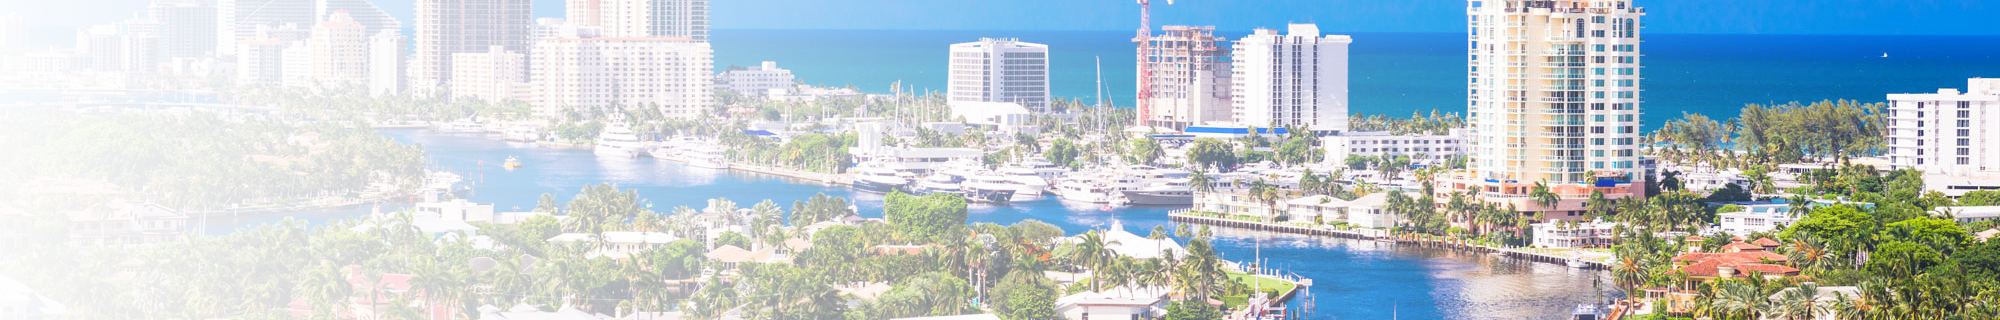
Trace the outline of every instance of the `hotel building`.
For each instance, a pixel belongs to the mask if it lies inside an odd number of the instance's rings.
[[[1646,13],[1626,0],[1537,1],[1533,0],[1468,0],[1468,120],[1471,131],[1469,172],[1449,189],[1475,192],[1489,201],[1513,203],[1524,212],[1547,212],[1550,218],[1566,219],[1580,216],[1583,199],[1594,190],[1620,199],[1638,190],[1630,181],[1639,179],[1640,97],[1640,18]],[[1553,208],[1543,208],[1526,199],[1536,182],[1545,183],[1565,199]]]
[[[158,57],[163,61],[179,58],[192,58],[208,56],[211,52],[216,52],[216,8],[197,0],[156,0],[149,8],[149,17],[158,23],[157,36]]]
[[[609,37],[683,37],[706,42],[708,34],[708,0],[567,0],[566,15],[569,23],[582,27],[600,29],[603,35]]]
[[[1251,126],[1304,126],[1318,134],[1328,134],[1346,131],[1348,127],[1348,47],[1352,40],[1346,35],[1322,35],[1314,24],[1291,24],[1283,36],[1273,29],[1259,29],[1236,42],[1232,48],[1233,66],[1231,83],[1232,121]]]
[[[1051,98],[1049,70],[1048,49],[1047,45],[1023,42],[1013,39],[999,39],[983,38],[979,41],[953,44],[950,48],[947,95],[950,101],[987,102],[1009,102],[1019,104],[1036,113],[1048,112]]]
[[[748,96],[764,96],[774,89],[786,90],[796,88],[796,78],[790,70],[778,68],[776,61],[763,61],[759,66],[737,70],[727,70],[718,77],[727,89]]]
[[[1146,97],[1148,109],[1143,125],[1182,130],[1190,126],[1213,122],[1228,122],[1232,120],[1231,91],[1231,68],[1228,51],[1222,50],[1224,38],[1215,36],[1213,26],[1164,26],[1160,33],[1149,38],[1146,61],[1150,75],[1140,73],[1139,77],[1150,77],[1150,95]]]
[[[458,98],[470,98],[490,103],[494,103],[513,98],[513,90],[515,86],[526,82],[526,56],[519,52],[508,51],[499,46],[491,46],[488,52],[474,53],[457,53],[452,56],[452,81],[450,85],[452,96]]]
[[[655,104],[667,116],[687,119],[699,116],[713,104],[714,74],[712,70],[713,52],[707,42],[683,38],[598,38],[562,37],[543,39],[535,43],[530,65],[538,114],[561,108],[602,107],[617,104],[628,107]]]
[[[1931,93],[1888,95],[1889,160],[1896,168],[1911,168],[1925,172],[1927,189],[1942,192],[1950,196],[1958,196],[1970,191],[2000,189],[2000,130],[1993,127],[2000,124],[2000,79],[1969,78],[1967,91],[1947,88]]]
[[[417,0],[416,5],[414,47],[414,54],[410,56],[409,69],[406,73],[406,85],[413,89],[443,89],[449,81],[452,54],[486,52],[492,46],[502,46],[506,51],[527,52],[530,44],[527,37],[531,21],[530,14],[531,1],[525,0]]]

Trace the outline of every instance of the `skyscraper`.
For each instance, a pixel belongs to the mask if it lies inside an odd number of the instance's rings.
[[[531,22],[530,13],[531,2],[527,0],[417,0],[415,15],[414,53],[409,59],[409,69],[406,73],[406,85],[413,89],[443,89],[450,79],[451,54],[486,52],[493,46],[500,46],[507,51],[524,52],[530,50],[527,34]]]
[[[567,22],[580,27],[599,28],[605,37],[684,37],[706,42],[708,31],[708,0],[567,0]]]
[[[236,52],[233,47],[238,41],[256,38],[258,26],[280,27],[288,24],[302,27],[311,26],[326,20],[336,11],[347,11],[350,17],[365,28],[365,34],[374,34],[382,30],[401,30],[402,24],[367,0],[216,0],[216,22],[217,52]]]
[[[156,46],[159,57],[162,61],[177,58],[192,58],[206,56],[216,51],[216,8],[197,0],[155,0],[149,8],[149,16],[158,23],[156,38],[159,43]]]
[[[714,94],[713,52],[708,43],[681,38],[608,38],[561,37],[543,39],[535,43],[531,67],[536,114],[556,114],[560,108],[595,108],[618,104],[629,108],[639,106],[657,106],[666,116],[687,119],[696,117],[713,104]]]
[[[336,82],[353,83],[361,83],[368,80],[368,44],[363,26],[351,18],[346,11],[336,11],[328,19],[314,26],[309,41],[314,78],[322,83]]]
[[[1348,46],[1352,41],[1348,35],[1321,35],[1317,27],[1311,24],[1291,24],[1283,36],[1273,29],[1259,29],[1236,42],[1232,49],[1232,100],[1234,121],[1250,126],[1302,126],[1319,133],[1345,132],[1348,127]]]
[[[1626,0],[1532,1],[1526,0],[1474,1],[1468,1],[1469,45],[1468,118],[1474,136],[1471,168],[1474,178],[1521,182],[1584,183],[1593,171],[1607,178],[1636,170],[1640,124],[1640,19],[1645,12]]]
[[[369,59],[368,63],[369,75],[369,91],[372,96],[377,96],[400,93],[403,88],[402,84],[405,69],[406,39],[398,30],[380,30],[368,39]]]
[[[1145,113],[1149,119],[1142,119],[1147,126],[1159,126],[1178,129],[1209,122],[1227,122],[1232,119],[1231,92],[1231,66],[1228,58],[1229,52],[1222,49],[1223,38],[1214,35],[1214,26],[1170,26],[1162,27],[1162,32],[1151,37],[1146,60],[1152,77],[1149,101],[1146,105],[1153,110]],[[1142,73],[1140,77],[1150,76]]]
[[[950,101],[1001,102],[1017,103],[1035,112],[1047,112],[1050,99],[1048,49],[1047,45],[1023,42],[1013,39],[994,39],[986,38],[976,42],[953,44],[950,48],[948,96]]]

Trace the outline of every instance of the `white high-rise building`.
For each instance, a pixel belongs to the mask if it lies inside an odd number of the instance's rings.
[[[568,22],[581,27],[600,29],[605,37],[680,37],[706,41],[708,33],[708,0],[568,0],[566,5]]]
[[[949,66],[947,95],[950,101],[999,102],[1017,103],[1037,113],[1048,112],[1051,98],[1049,70],[1048,49],[1047,45],[1023,42],[1013,39],[998,39],[984,38],[979,41],[951,45]]]
[[[451,75],[449,58],[455,53],[468,53],[485,52],[492,46],[501,46],[509,51],[524,52],[529,51],[528,31],[531,21],[530,14],[531,0],[417,0],[416,5],[416,26],[413,38],[414,53],[409,59],[409,69],[406,74],[406,84],[412,89],[444,89]]]
[[[452,57],[452,71],[451,94],[457,98],[470,98],[490,103],[502,101],[513,98],[513,88],[517,85],[526,82],[526,56],[519,52],[508,51],[499,46],[491,46],[487,52],[473,53],[455,53]]]
[[[317,84],[315,70],[313,66],[313,49],[305,42],[289,42],[281,51],[281,66],[280,70],[282,85],[293,87],[309,87]]]
[[[208,5],[199,0],[156,0],[149,8],[149,17],[158,23],[157,35],[159,59],[170,60],[174,58],[193,58],[207,56],[216,51],[216,8]]]
[[[773,89],[790,89],[796,87],[796,79],[792,72],[778,67],[776,61],[763,61],[759,66],[740,70],[728,70],[718,76],[726,89],[747,96],[763,96]]]
[[[1214,35],[1214,26],[1170,26],[1162,27],[1161,33],[1151,36],[1147,60],[1151,74],[1151,88],[1147,103],[1149,110],[1146,114],[1145,125],[1183,129],[1190,126],[1214,122],[1228,122],[1232,120],[1231,89],[1231,68],[1228,51],[1222,50],[1224,38]]]
[[[605,107],[615,103],[627,107],[657,105],[668,117],[695,118],[713,105],[714,94],[713,51],[707,42],[690,40],[686,38],[590,38],[565,37],[544,39],[535,44],[530,66],[538,115],[560,108]]]
[[[1974,78],[1968,80],[1968,88],[1963,93],[1956,89],[1940,89],[1935,93],[1909,94],[1889,94],[1888,123],[1890,152],[1887,156],[1892,164],[1899,168],[1912,168],[1926,173],[1925,181],[1928,189],[1956,196],[1972,190],[2000,189],[2000,129],[1995,128],[2000,125],[2000,79]]]
[[[282,83],[284,63],[284,49],[286,45],[284,41],[272,39],[259,39],[255,40],[241,40],[234,46],[237,50],[236,55],[236,80],[239,85],[259,84],[266,85]]]
[[[101,72],[149,73],[157,70],[157,51],[156,24],[150,20],[128,20],[106,25],[97,25],[78,29],[77,38],[77,52],[84,57],[87,65],[81,69]]]
[[[368,63],[368,44],[364,31],[365,27],[355,21],[343,11],[336,11],[329,19],[314,26],[308,43],[312,51],[312,59],[314,78],[321,83],[360,83],[368,80],[369,72]]]
[[[383,30],[368,38],[368,49],[369,91],[372,96],[379,96],[399,93],[403,90],[402,82],[404,77],[406,48],[405,38],[396,30]]]
[[[26,35],[27,33],[23,26],[21,17],[16,13],[10,12],[0,16],[0,53],[23,51],[26,49],[22,37]]]
[[[1640,19],[1645,12],[1626,0],[1588,0],[1554,1],[1516,0],[1485,1],[1473,0],[1468,3],[1469,40],[1468,120],[1474,136],[1471,169],[1475,178],[1525,183],[1578,184],[1589,180],[1591,171],[1606,177],[1628,178],[1637,169],[1641,118]]]
[[[1291,24],[1283,36],[1273,29],[1259,29],[1236,42],[1232,48],[1232,116],[1235,122],[1253,126],[1304,126],[1317,133],[1333,133],[1346,131],[1348,127],[1348,48],[1352,40],[1347,35],[1321,35],[1315,24]]]
[[[401,30],[402,24],[367,0],[216,0],[216,52],[238,52],[232,47],[242,40],[257,39],[258,26],[279,27],[287,25],[310,26],[329,19],[335,11],[347,11],[354,21],[365,27],[364,34],[373,34],[383,30]]]

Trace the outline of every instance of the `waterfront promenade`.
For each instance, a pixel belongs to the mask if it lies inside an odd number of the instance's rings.
[[[1525,247],[1508,247],[1479,244],[1467,241],[1425,234],[1401,233],[1381,229],[1345,228],[1328,225],[1314,225],[1306,223],[1284,223],[1259,221],[1242,217],[1230,217],[1218,214],[1198,212],[1184,209],[1169,212],[1169,221],[1254,230],[1258,231],[1341,238],[1468,251],[1482,253],[1496,253],[1503,256],[1536,262],[1563,265],[1581,269],[1608,270],[1611,255],[1579,250],[1565,250]]]

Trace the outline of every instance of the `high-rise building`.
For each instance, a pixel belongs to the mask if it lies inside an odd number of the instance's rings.
[[[283,53],[286,43],[280,40],[270,39],[255,39],[253,40],[242,40],[234,46],[237,50],[236,55],[236,80],[238,85],[268,85],[281,83],[283,78],[284,58]]]
[[[369,75],[369,91],[371,95],[377,96],[400,93],[403,89],[402,81],[404,77],[406,54],[405,38],[396,30],[382,30],[369,38],[369,59],[368,63]]]
[[[150,20],[128,20],[106,25],[97,25],[78,29],[77,37],[77,51],[87,65],[78,69],[102,72],[150,73],[157,70],[157,24]]]
[[[1888,159],[1896,168],[1912,168],[1924,172],[1927,189],[1943,192],[1951,196],[1957,196],[1969,191],[1983,189],[2000,189],[2000,129],[1994,128],[2000,125],[2000,79],[1975,78],[1968,80],[1968,89],[1962,93],[1956,89],[1940,89],[1935,93],[1907,94],[1888,94]]]
[[[1352,40],[1347,35],[1322,35],[1315,24],[1291,24],[1283,36],[1273,29],[1259,29],[1239,40],[1232,46],[1232,118],[1238,123],[1254,126],[1303,126],[1317,133],[1336,133],[1348,129],[1348,47]]]
[[[365,27],[355,21],[344,11],[336,11],[328,19],[314,26],[308,42],[312,52],[312,63],[314,78],[321,83],[360,83],[368,80],[368,44],[364,31]]]
[[[313,49],[305,42],[289,42],[281,51],[281,81],[283,86],[296,87],[309,87],[317,84],[315,70],[313,66]]]
[[[708,33],[708,0],[567,0],[567,21],[580,27],[599,28],[605,37],[684,37],[706,42]]]
[[[513,88],[518,84],[526,82],[526,56],[519,52],[508,51],[499,46],[491,46],[487,52],[473,53],[454,53],[452,59],[452,80],[450,84],[452,96],[456,98],[469,98],[490,103],[502,101],[513,98]]]
[[[951,101],[998,102],[1017,103],[1037,113],[1047,112],[1051,98],[1049,70],[1048,49],[1047,45],[1024,42],[1013,39],[998,39],[984,38],[979,41],[951,45],[950,52],[947,95]]]
[[[1637,172],[1640,126],[1640,20],[1645,11],[1626,0],[1582,0],[1560,1],[1515,0],[1485,1],[1468,1],[1469,44],[1468,119],[1473,134],[1471,172],[1476,179],[1525,183],[1578,184],[1591,180],[1592,175],[1630,179],[1629,173]]]
[[[0,53],[25,51],[23,36],[27,34],[23,28],[21,17],[15,13],[10,12],[0,16]]]
[[[169,60],[175,58],[193,58],[207,56],[216,51],[216,8],[208,5],[199,0],[155,0],[149,8],[150,18],[157,22],[158,57],[162,60]]]
[[[413,37],[414,53],[411,57],[405,83],[412,89],[444,89],[451,75],[449,58],[455,53],[468,53],[485,52],[492,46],[500,46],[509,51],[524,52],[529,51],[528,31],[531,21],[530,14],[531,0],[417,0],[415,13],[416,33]]]
[[[373,34],[382,30],[401,30],[402,24],[367,0],[216,0],[216,20],[217,52],[237,52],[232,48],[239,40],[256,39],[259,26],[281,27],[285,25],[310,26],[326,20],[336,11],[347,11],[354,21],[365,27],[364,34]]]
[[[759,66],[735,70],[728,70],[718,76],[727,89],[748,96],[763,96],[773,89],[790,89],[796,87],[796,78],[790,70],[779,68],[776,61],[763,61]]]
[[[1223,50],[1222,37],[1215,36],[1213,26],[1173,26],[1169,25],[1151,37],[1145,60],[1151,73],[1137,75],[1141,77],[1151,77],[1151,87],[1147,105],[1150,109],[1143,125],[1172,128],[1178,130],[1203,123],[1232,121],[1230,53]]]
[[[543,39],[535,44],[530,65],[538,114],[549,114],[558,108],[597,108],[616,104],[628,107],[657,105],[665,115],[684,119],[698,117],[713,104],[714,94],[713,52],[707,42],[680,38],[593,38],[563,37]]]

